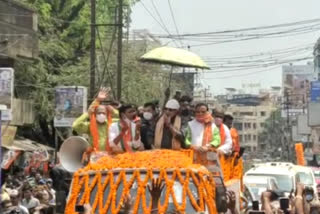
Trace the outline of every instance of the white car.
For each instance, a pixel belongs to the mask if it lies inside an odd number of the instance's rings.
[[[279,191],[284,192],[287,196],[292,190],[295,191],[296,189],[296,182],[300,182],[304,184],[313,188],[315,193],[317,192],[315,177],[314,176],[311,168],[307,167],[295,165],[291,163],[281,162],[268,162],[270,163],[259,164],[255,165],[255,166],[245,173],[244,179],[248,179],[248,177],[271,177],[275,179]],[[314,196],[316,200],[318,198],[317,193]]]
[[[278,190],[278,187],[276,179],[274,177],[264,176],[252,176],[248,175],[250,176],[244,176],[244,183],[253,195],[253,200],[256,201],[260,201],[261,195],[264,191],[269,190]]]

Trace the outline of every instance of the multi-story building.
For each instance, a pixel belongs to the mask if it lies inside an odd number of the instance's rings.
[[[26,7],[17,1],[4,0],[0,0],[0,67],[14,67],[14,60],[25,59],[35,59],[38,55],[38,40],[37,35],[38,25],[37,14],[31,9]]]
[[[161,46],[161,41],[156,38],[146,29],[137,29],[132,31],[132,34],[128,42],[130,48],[134,51],[137,56],[141,56],[147,52],[153,49]]]
[[[276,109],[273,105],[266,105],[248,106],[244,106],[232,105],[227,108],[228,113],[232,114],[234,118],[234,127],[238,130],[240,141],[241,146],[245,147],[247,152],[253,153],[258,152],[258,139],[259,133],[263,130],[265,122],[270,116],[272,112]]]
[[[194,101],[196,103],[206,103],[208,105],[209,109],[210,110],[214,109],[217,105],[216,99],[212,96],[212,93],[208,92],[208,89],[204,88],[205,89],[196,90],[193,95]]]
[[[259,94],[235,93],[224,95],[215,96],[218,104],[216,105],[226,110],[226,114],[231,114],[234,118],[234,125],[237,129],[239,133],[240,142],[242,146],[246,148],[246,153],[250,153],[253,157],[259,152],[258,141],[259,135],[263,130],[266,121],[281,103],[280,100],[280,88],[274,87],[270,90],[261,90]]]

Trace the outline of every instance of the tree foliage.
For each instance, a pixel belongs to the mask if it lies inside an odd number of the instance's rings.
[[[90,66],[89,60],[90,46],[90,1],[86,0],[21,0],[24,4],[34,9],[38,16],[39,57],[33,61],[19,60],[15,66],[15,93],[17,97],[34,100],[37,116],[36,128],[40,128],[45,135],[48,135],[44,138],[52,140],[52,120],[54,116],[54,87],[64,85],[68,86],[75,85],[88,86]],[[162,66],[140,64],[137,59],[140,55],[134,49],[134,45],[124,45],[123,74],[123,101],[139,104],[155,99],[161,99],[164,89],[168,86],[163,82],[168,75],[164,72],[161,72]],[[116,55],[117,51],[115,43],[115,27],[99,27],[97,32],[99,37],[96,42],[97,48],[97,64],[96,77],[97,83],[96,88],[103,86],[111,86],[115,92],[116,72]],[[97,0],[97,23],[114,23],[115,11],[118,1],[114,0]],[[124,3],[130,7],[136,2],[128,0]],[[128,9],[126,15],[130,15]]]
[[[269,118],[265,121],[263,130],[259,135],[259,145],[264,144],[265,146],[262,151],[269,151],[269,155],[270,153],[274,159],[275,158],[279,157],[285,160],[287,158],[286,154],[288,153],[284,152],[288,150],[287,145],[287,138],[286,140],[285,135],[286,121],[281,116],[281,109],[277,109],[276,111],[272,112]]]

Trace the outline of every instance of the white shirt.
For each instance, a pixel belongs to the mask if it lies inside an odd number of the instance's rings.
[[[53,198],[51,199],[50,203],[51,205],[55,205],[56,201],[56,191],[52,188],[51,187],[50,192]]]
[[[26,201],[28,200],[24,198],[22,201],[21,205],[27,208],[27,209],[34,208],[40,205],[40,203],[38,199],[33,197],[33,195],[29,201]]]
[[[119,126],[119,122],[115,122],[114,124],[113,122],[109,129],[109,144],[112,150],[118,152],[122,152],[124,151],[122,147],[120,142],[117,144],[114,143],[115,138],[119,136],[120,132]],[[138,140],[134,140],[128,143],[131,148],[137,149],[143,147],[143,145],[140,139],[140,135]],[[131,127],[132,139],[134,139],[135,138],[136,124],[132,122],[129,123],[131,123]]]
[[[225,134],[225,142],[222,142],[220,143],[224,145],[222,145],[217,149],[220,150],[224,152],[224,154],[231,154],[232,152],[232,140],[230,131],[228,127],[227,126],[223,124],[223,126]]]
[[[203,134],[205,126],[201,123],[194,119],[188,123],[190,128],[192,137],[192,142],[191,140],[192,145],[197,146],[202,146],[203,138]],[[214,129],[217,128],[215,124],[213,122],[212,125],[212,133]]]
[[[29,214],[29,212],[27,208],[21,205],[17,206],[19,207],[22,213],[23,214]]]
[[[15,210],[16,211],[19,213],[24,214],[29,214],[29,212],[27,208],[19,204],[20,205],[10,207],[9,209],[11,209],[11,212]]]

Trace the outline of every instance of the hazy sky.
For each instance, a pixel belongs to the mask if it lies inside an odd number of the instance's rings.
[[[196,33],[218,31],[278,24],[320,18],[319,7],[320,9],[320,0],[170,0],[178,27],[179,33]],[[315,42],[320,35],[320,31],[306,34],[281,38],[274,38],[228,43],[198,47],[192,47],[192,42],[184,42],[185,45],[191,45],[191,50],[204,58],[209,57],[225,57],[260,53],[280,49],[284,49],[298,46],[302,46]],[[210,86],[211,91],[215,94],[224,93],[224,88],[228,87],[241,88],[242,84],[255,83],[260,83],[262,88],[281,85],[281,66],[273,69],[261,68],[254,70],[234,71],[215,73],[214,68],[200,75],[201,82],[204,87]],[[152,33],[156,33],[167,34],[154,19],[150,16],[139,1],[133,8],[131,30],[136,29],[147,29]],[[171,34],[176,34],[169,7],[167,0],[140,0],[151,11],[158,20],[159,19],[152,5],[153,1],[160,14]],[[257,72],[261,71],[258,73],[244,76],[245,74]],[[310,57],[313,51],[310,50]],[[175,46],[172,42],[170,46]],[[250,93],[250,88],[246,90]],[[293,63],[300,64],[305,62]],[[261,70],[267,70],[262,73]],[[304,56],[308,55],[307,51]]]

